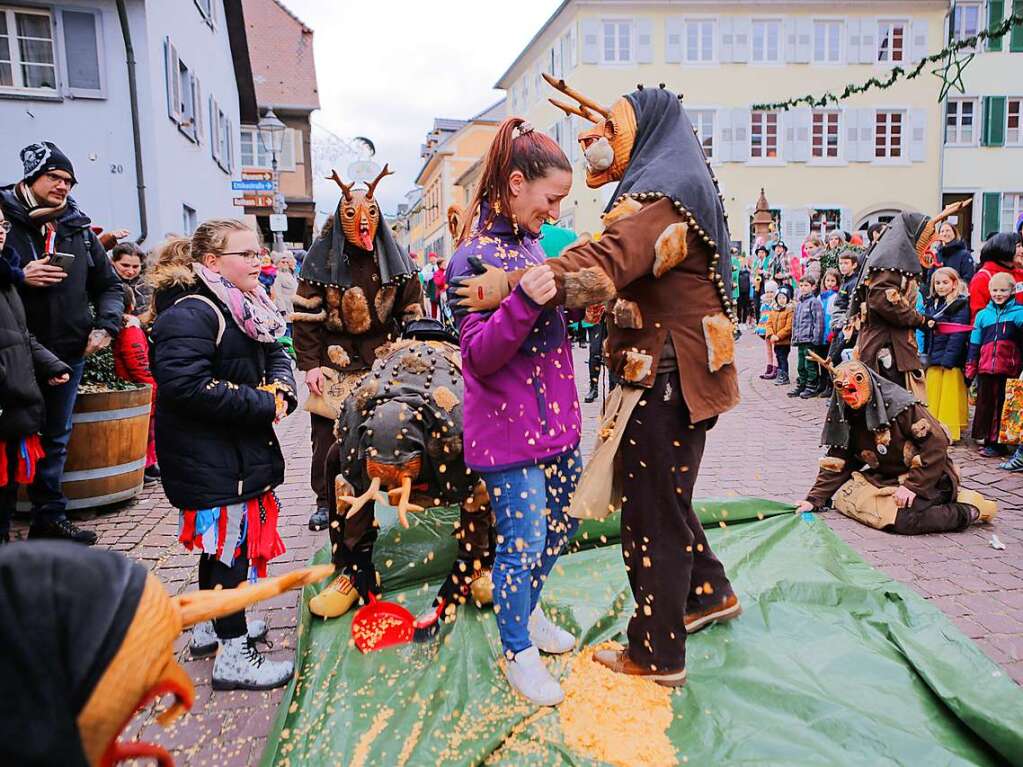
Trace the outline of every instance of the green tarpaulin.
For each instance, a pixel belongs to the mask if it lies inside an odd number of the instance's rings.
[[[682,765],[974,765],[1023,764],[1023,691],[934,608],[908,589],[870,567],[821,520],[769,501],[745,500],[698,503],[712,546],[726,565],[745,609],[739,620],[706,630],[688,639],[688,686],[673,695],[674,718],[668,733]],[[414,644],[363,655],[350,642],[351,614],[325,623],[302,608],[296,678],[285,695],[263,757],[263,765],[530,765],[600,765],[564,745],[556,709],[536,709],[512,693],[499,670],[500,643],[492,611],[465,606],[432,644]],[[562,558],[543,592],[544,608],[588,645],[611,639],[621,640],[633,605],[617,542],[616,519],[586,525],[577,538],[577,550]],[[449,535],[455,512],[440,510],[417,516],[411,531],[385,525],[376,552],[387,598],[403,602],[415,615],[427,607],[455,552]],[[554,671],[564,670],[568,659],[551,659]],[[305,604],[316,591],[306,588]]]

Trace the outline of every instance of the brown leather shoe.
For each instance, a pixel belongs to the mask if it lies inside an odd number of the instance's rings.
[[[617,673],[646,678],[662,686],[669,687],[683,687],[686,682],[686,671],[685,667],[675,670],[656,670],[641,666],[632,661],[628,654],[628,648],[622,650],[604,649],[594,652],[593,660]]]
[[[736,594],[731,594],[715,605],[710,606],[694,613],[690,613],[685,616],[685,627],[688,634],[692,634],[713,623],[728,621],[738,617],[743,612]]]

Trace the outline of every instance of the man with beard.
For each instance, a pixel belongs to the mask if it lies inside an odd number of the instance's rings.
[[[310,393],[305,408],[310,411],[312,448],[311,485],[316,497],[316,508],[309,521],[310,530],[325,530],[329,522],[328,481],[324,469],[327,452],[334,443],[333,427],[344,401],[376,359],[377,351],[397,338],[405,322],[422,316],[422,288],[413,262],[395,242],[387,225],[381,225],[380,209],[374,193],[379,182],[390,173],[386,165],[379,175],[363,190],[344,183],[335,171],[331,177],[343,191],[335,215],[329,218],[303,261],[294,302],[296,310],[290,317],[299,369],[306,371],[306,384]]]
[[[80,210],[69,193],[77,181],[71,160],[52,142],[42,142],[26,146],[19,154],[25,168],[22,181],[0,189],[0,205],[12,226],[3,251],[24,304],[28,331],[72,370],[67,382],[43,388],[46,414],[41,439],[44,454],[38,463],[35,481],[28,487],[33,516],[28,538],[60,538],[90,545],[96,542],[96,533],[80,529],[66,517],[67,500],[62,491],[62,480],[72,426],[72,414],[84,365],[84,358],[109,345],[123,326],[124,291],[97,236],[90,230],[91,220]]]
[[[573,499],[571,514],[578,517],[604,516],[617,499],[589,492],[613,471],[621,499],[622,549],[636,605],[625,650],[599,650],[593,659],[619,673],[641,676],[665,686],[682,686],[686,679],[686,633],[738,616],[742,609],[720,561],[714,556],[691,502],[708,431],[719,416],[739,402],[734,357],[730,240],[721,195],[693,128],[677,96],[666,89],[638,89],[605,108],[545,74],[548,83],[580,104],[576,107],[551,100],[558,107],[595,124],[578,137],[587,161],[587,185],[592,188],[620,182],[603,220],[606,227],[599,241],[580,241],[546,263],[556,275],[557,294],[553,301],[575,309],[610,300],[606,347],[610,371],[621,384],[608,400],[600,447],[587,466]],[[481,274],[452,285],[457,310],[494,310],[522,274],[479,265]]]

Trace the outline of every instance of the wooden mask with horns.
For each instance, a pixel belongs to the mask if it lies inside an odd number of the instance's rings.
[[[586,182],[588,187],[595,188],[621,180],[629,163],[637,132],[637,122],[635,112],[629,100],[622,96],[609,109],[569,87],[564,80],[557,80],[544,72],[543,77],[552,87],[577,102],[578,107],[553,99],[548,101],[568,115],[575,115],[593,123],[593,127],[580,132],[577,138],[586,161]]]
[[[380,209],[374,195],[378,183],[385,177],[393,174],[386,165],[373,181],[369,183],[367,189],[353,189],[355,182],[345,185],[336,170],[332,170],[332,174],[329,179],[335,181],[341,189],[343,196],[338,207],[340,222],[345,239],[363,250],[370,252],[374,251],[374,242],[380,221]]]

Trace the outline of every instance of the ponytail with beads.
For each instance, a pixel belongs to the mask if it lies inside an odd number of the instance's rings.
[[[519,170],[528,182],[544,177],[552,168],[572,172],[572,167],[564,153],[555,141],[547,135],[533,129],[529,123],[520,117],[508,117],[500,126],[484,158],[480,180],[462,224],[458,245],[470,237],[474,228],[482,231],[490,224],[495,216],[510,211],[509,179],[513,171]],[[480,220],[484,200],[490,205],[487,220]]]

